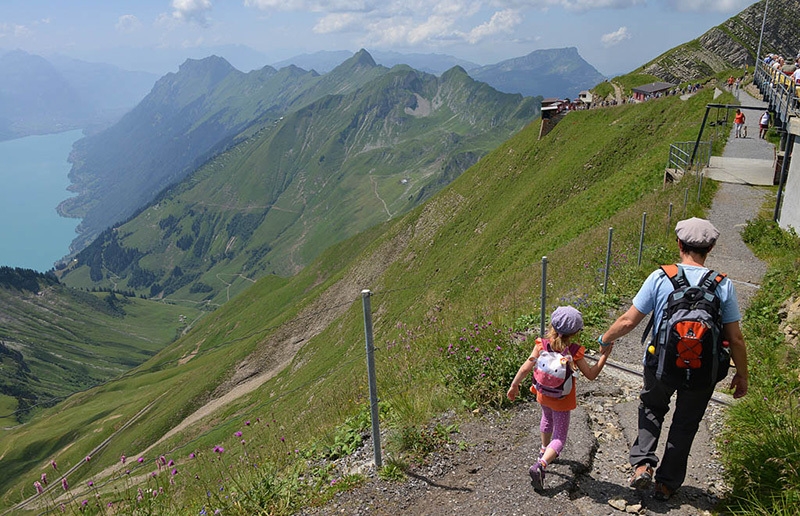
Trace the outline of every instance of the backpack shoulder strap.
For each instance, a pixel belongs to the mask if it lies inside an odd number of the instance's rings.
[[[709,270],[700,281],[699,285],[708,290],[714,292],[720,283],[725,279],[727,275],[723,273],[719,273],[713,270]]]
[[[689,286],[684,273],[683,269],[676,264],[670,264],[666,265],[662,265],[660,268],[671,282],[674,288],[676,289]]]

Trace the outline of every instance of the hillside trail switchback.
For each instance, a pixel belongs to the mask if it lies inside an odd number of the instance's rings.
[[[710,513],[727,490],[715,441],[721,427],[726,405],[712,400],[693,445],[685,483],[668,502],[654,501],[651,492],[640,493],[628,486],[631,469],[628,463],[628,450],[636,435],[640,377],[608,365],[615,364],[639,372],[642,353],[640,341],[642,326],[617,342],[608,364],[595,382],[581,380],[578,389],[578,408],[572,412],[569,439],[561,456],[547,469],[544,492],[533,491],[527,469],[535,462],[539,447],[539,405],[529,398],[504,411],[483,410],[471,415],[448,413],[433,422],[448,425],[457,422],[459,430],[444,449],[431,455],[424,465],[411,465],[403,482],[382,481],[375,474],[370,443],[336,466],[343,472],[355,472],[367,475],[366,485],[338,495],[324,507],[304,509],[300,514],[394,515],[398,513],[437,516],[464,514],[527,516],[573,514],[590,516],[624,514],[683,516]],[[748,183],[720,183],[707,217],[721,232],[717,245],[709,256],[707,266],[726,273],[734,282],[743,312],[758,287],[767,268],[742,241],[740,231],[747,221],[756,217],[768,190]],[[758,118],[753,110],[747,120],[749,138],[729,139],[722,157],[772,160],[775,147],[758,137]],[[658,454],[661,458],[671,413],[667,415]],[[740,102],[757,106],[759,101],[740,91]],[[714,398],[731,403],[731,397],[719,392]],[[717,388],[727,388],[730,379],[722,381]]]

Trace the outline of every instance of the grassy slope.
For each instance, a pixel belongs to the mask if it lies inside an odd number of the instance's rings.
[[[156,400],[146,417],[115,438],[74,480],[89,477],[124,453],[132,457],[203,403],[232,374],[232,367],[253,350],[290,345],[278,326],[308,307],[293,323],[305,339],[291,366],[260,388],[164,444],[164,449],[193,449],[225,441],[245,417],[273,416],[294,446],[322,438],[363,404],[367,392],[359,290],[371,287],[381,397],[406,421],[424,418],[454,402],[436,367],[438,349],[473,320],[487,318],[504,325],[523,314],[536,313],[541,256],[548,256],[548,306],[565,297],[598,292],[608,227],[614,226],[615,267],[612,272],[612,293],[623,294],[656,264],[676,258],[665,251],[671,240],[665,230],[668,203],[674,203],[678,214],[684,198],[684,185],[663,189],[661,183],[669,142],[693,140],[712,93],[705,91],[685,102],[675,98],[608,109],[571,113],[543,141],[537,141],[539,125],[535,122],[480,162],[433,199],[401,219],[379,226],[327,251],[310,266],[290,281],[267,277],[209,316],[189,335],[122,380],[74,397],[65,405],[2,437],[0,468],[15,473],[0,480],[3,506],[20,497],[19,493],[35,479],[52,457],[65,464],[78,464],[88,451],[146,404]],[[643,211],[650,213],[647,249],[642,267],[637,269],[634,255]],[[388,344],[406,337],[410,331],[416,336],[408,349]],[[686,216],[698,213],[701,207],[691,203]],[[266,370],[270,365],[267,358],[256,369]],[[713,187],[702,192],[707,203]]]
[[[23,387],[46,406],[75,392],[108,380],[145,361],[178,337],[181,329],[201,315],[198,309],[117,296],[117,305],[122,311],[111,310],[105,299],[107,294],[75,291],[62,286],[52,286],[43,291],[42,295],[0,288],[0,303],[3,307],[3,317],[0,323],[0,339],[11,348],[22,352],[29,374],[23,381],[5,376],[14,370],[4,366],[0,379]],[[12,415],[17,409],[16,399],[3,396],[2,406],[8,410],[0,410],[0,423],[10,426],[17,423]]]

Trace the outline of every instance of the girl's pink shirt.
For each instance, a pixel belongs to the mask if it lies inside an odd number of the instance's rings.
[[[530,390],[537,395],[537,402],[544,406],[556,411],[569,411],[574,410],[577,406],[577,399],[576,395],[577,385],[577,380],[580,375],[580,371],[574,371],[573,376],[574,381],[573,388],[569,394],[562,398],[555,398],[544,395],[536,390],[534,385],[531,386]],[[541,352],[543,348],[541,338],[537,338],[536,344],[529,360],[534,360]],[[585,346],[579,346],[578,350],[573,356],[574,361],[580,360],[584,357],[585,351]]]

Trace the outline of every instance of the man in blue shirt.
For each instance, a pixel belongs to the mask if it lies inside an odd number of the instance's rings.
[[[685,478],[691,446],[714,390],[714,385],[699,390],[671,385],[657,379],[654,370],[645,366],[639,408],[637,437],[631,449],[629,459],[635,471],[629,485],[642,490],[648,488],[654,476],[654,469],[659,463],[656,450],[664,419],[673,394],[677,392],[676,404],[663,458],[655,474],[655,499],[666,500],[681,486]],[[632,301],[632,306],[598,339],[602,346],[609,344],[630,332],[650,313],[654,314],[653,332],[657,329],[669,294],[675,289],[663,270],[659,269],[650,274]],[[692,218],[678,222],[675,229],[681,260],[679,264],[690,284],[696,285],[708,271],[704,264],[719,235],[718,230],[706,219]],[[748,381],[747,351],[739,323],[740,315],[736,293],[732,282],[726,278],[716,288],[720,299],[723,328],[723,339],[729,342],[731,358],[736,369],[730,388],[734,390],[734,398],[740,398],[747,393]]]

